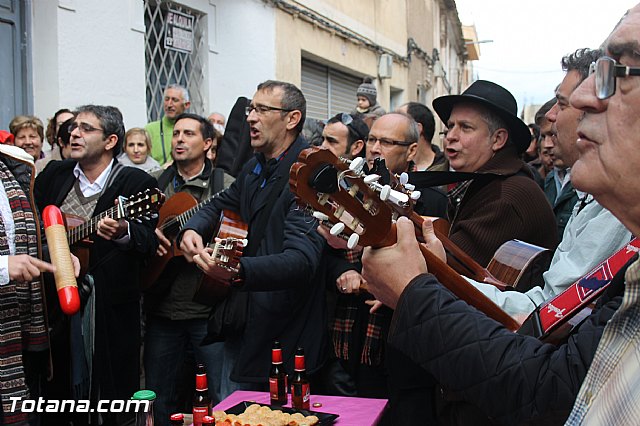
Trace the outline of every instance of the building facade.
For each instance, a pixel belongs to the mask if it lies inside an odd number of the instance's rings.
[[[18,113],[31,113],[45,120],[61,107],[73,108],[88,103],[116,105],[122,110],[127,127],[144,125],[148,121],[158,119],[162,111],[162,88],[169,83],[181,83],[189,88],[193,112],[204,114],[217,111],[227,114],[239,96],[251,97],[258,83],[269,78],[289,81],[301,87],[308,100],[310,118],[325,119],[336,113],[351,110],[356,104],[355,90],[366,75],[372,77],[378,89],[378,101],[387,111],[414,99],[429,104],[436,96],[460,92],[471,83],[469,52],[453,0],[297,0],[110,0],[0,0],[0,45],[8,60],[0,68],[3,93],[13,94],[0,101],[0,128],[7,128],[9,120]]]

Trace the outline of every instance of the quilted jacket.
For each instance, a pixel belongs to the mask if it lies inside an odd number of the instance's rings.
[[[389,343],[419,366],[445,388],[463,401],[473,404],[495,423],[508,425],[523,424],[562,424],[568,415],[594,355],[605,325],[622,301],[624,267],[591,314],[569,338],[567,342],[559,346],[543,343],[533,337],[513,333],[456,297],[439,283],[433,275],[425,274],[416,277],[403,292],[394,314],[388,338]],[[406,365],[391,365],[391,377],[395,368],[406,370]]]

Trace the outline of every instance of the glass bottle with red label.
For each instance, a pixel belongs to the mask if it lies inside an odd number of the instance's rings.
[[[198,364],[196,374],[196,387],[192,403],[193,423],[194,426],[201,426],[203,423],[203,416],[211,416],[212,410],[211,400],[208,393],[208,388],[206,372],[203,364]]]
[[[279,342],[275,340],[272,350],[272,364],[269,376],[269,382],[270,400],[271,404],[280,406],[284,405],[288,402],[287,389],[287,377],[283,367],[282,350]]]
[[[310,407],[310,388],[309,381],[306,374],[304,352],[303,348],[297,348],[295,356],[295,361],[294,374],[291,380],[291,385],[292,407],[298,409],[303,409],[308,410]]]

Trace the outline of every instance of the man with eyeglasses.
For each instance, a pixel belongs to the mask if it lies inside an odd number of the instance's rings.
[[[416,153],[414,160],[414,166],[412,171],[448,171],[448,164],[444,154],[432,141],[435,131],[435,120],[432,112],[426,105],[416,102],[408,102],[400,107],[397,111],[409,115],[415,120],[418,126],[420,136]]]
[[[157,219],[138,222],[111,218],[107,215],[97,223],[97,234],[90,237],[88,272],[93,278],[93,286],[83,300],[83,311],[70,318],[64,316],[56,302],[55,289],[49,288],[49,316],[51,320],[54,374],[54,381],[47,384],[50,398],[71,399],[128,399],[139,388],[140,308],[139,274],[142,261],[155,253],[158,243],[154,232]],[[140,169],[122,166],[115,160],[121,149],[125,131],[121,113],[117,108],[110,106],[87,105],[79,108],[71,125],[70,158],[64,161],[52,162],[37,176],[34,189],[36,203],[41,210],[51,204],[58,206],[64,213],[77,215],[87,221],[113,207],[118,196],[128,197],[157,186],[156,180]],[[118,414],[101,413],[107,424],[115,424],[122,420]],[[59,423],[63,414],[51,414]],[[97,421],[97,413],[90,416]],[[77,420],[85,416],[78,415]]]
[[[151,156],[162,165],[171,160],[171,144],[174,124],[177,117],[189,109],[191,103],[189,97],[189,92],[184,86],[177,84],[170,84],[164,89],[163,104],[163,114],[159,120],[148,123],[144,128],[149,132],[152,141]]]
[[[591,314],[571,334],[566,343],[557,345],[544,344],[532,337],[514,333],[457,299],[427,272],[427,265],[421,261],[413,225],[402,218],[398,223],[398,244],[392,248],[365,251],[363,272],[374,295],[389,306],[395,307],[394,322],[388,340],[448,388],[455,389],[460,397],[475,404],[496,422],[507,424],[561,422],[572,425],[635,424],[640,416],[640,388],[636,385],[640,379],[640,262],[636,256],[616,275]],[[604,43],[605,57],[596,61],[594,72],[575,89],[570,98],[570,104],[582,112],[577,131],[579,157],[572,168],[572,178],[576,187],[593,195],[598,202],[608,209],[636,236],[640,234],[640,222],[637,211],[640,198],[637,169],[640,158],[640,79],[630,73],[640,71],[640,5],[636,5],[623,19]],[[619,66],[623,75],[617,75],[611,68]],[[433,242],[433,235],[425,235],[428,241]]]
[[[313,374],[322,365],[326,351],[326,326],[323,277],[317,273],[323,242],[315,230],[315,221],[298,208],[288,185],[290,167],[297,159],[300,152],[308,146],[301,133],[306,113],[306,101],[301,91],[293,84],[270,80],[259,85],[246,111],[251,143],[256,155],[244,166],[232,185],[197,212],[185,225],[177,239],[187,259],[191,259],[206,273],[214,275],[219,270],[210,250],[204,248],[205,242],[211,241],[213,229],[222,210],[227,209],[238,213],[249,226],[248,245],[243,251],[238,274],[230,276],[231,294],[225,301],[231,314],[235,314],[230,304],[234,303],[248,313],[217,335],[209,335],[211,339],[224,340],[220,393],[223,399],[237,389],[263,389],[268,381],[271,347],[276,340],[281,343],[285,369],[292,375],[294,354],[297,347],[304,347],[307,372]]]
[[[460,183],[449,192],[449,219],[451,224],[449,238],[459,247],[481,265],[487,265],[499,247],[509,240],[516,239],[553,250],[557,244],[557,234],[553,212],[542,191],[535,181],[527,165],[520,159],[520,155],[529,146],[531,135],[527,125],[518,118],[516,101],[509,91],[493,82],[477,80],[460,95],[441,96],[433,101],[433,108],[447,127],[445,154],[453,171],[474,174],[474,178]]]

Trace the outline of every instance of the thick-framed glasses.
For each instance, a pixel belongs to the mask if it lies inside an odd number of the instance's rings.
[[[384,138],[378,138],[371,136],[367,137],[366,142],[368,146],[373,146],[377,142],[379,142],[381,146],[385,148],[389,148],[393,146],[409,146],[413,144],[405,141],[396,141]]]
[[[596,97],[601,100],[604,100],[614,95],[616,90],[616,81],[618,77],[624,78],[630,76],[640,76],[640,67],[632,67],[618,64],[616,60],[605,56],[600,58],[596,62],[592,62],[589,69],[589,75],[595,73],[595,77]]]
[[[76,123],[74,122],[69,125],[69,130],[68,128],[69,133],[72,133],[76,128],[79,129],[80,133],[83,134],[99,131],[104,131],[104,129],[94,127],[86,123]]]
[[[290,112],[294,110],[264,105],[256,104],[258,105],[250,105],[245,108],[245,116],[249,116],[252,111],[255,110],[257,114],[262,115],[266,114],[266,113],[271,111]]]

